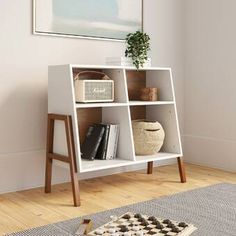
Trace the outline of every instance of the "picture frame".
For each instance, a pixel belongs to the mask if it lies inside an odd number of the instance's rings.
[[[143,31],[143,0],[109,0],[108,6],[101,6],[99,11],[96,6],[96,15],[93,15],[92,4],[100,1],[92,0],[87,1],[79,0],[33,0],[33,34],[37,35],[54,36],[58,37],[77,38],[102,40],[117,41],[124,41],[127,34],[138,30]],[[91,10],[91,12],[85,15],[81,10],[74,11],[75,7],[84,6],[87,10]],[[132,15],[129,14],[132,7],[136,13],[132,12]],[[70,3],[74,3],[74,6],[68,5]],[[107,3],[108,3],[108,0],[102,0]],[[112,12],[107,11],[112,8]]]

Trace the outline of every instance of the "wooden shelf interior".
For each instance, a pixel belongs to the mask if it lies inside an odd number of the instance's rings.
[[[83,143],[86,136],[87,131],[90,125],[92,125],[96,123],[101,123],[102,121],[102,108],[79,108],[81,109],[77,109],[78,125],[79,129],[79,133],[80,145]]]
[[[130,101],[136,101],[140,100],[140,91],[141,89],[146,87],[146,71],[141,71],[127,70],[126,73],[127,84],[128,92],[128,96]]]
[[[172,87],[171,82],[171,74],[169,70],[158,71],[152,70],[139,71],[133,70],[126,70],[126,75],[128,92],[128,96],[130,101],[136,101],[140,100],[140,91],[142,88],[151,87],[158,88],[158,100],[161,101],[173,101]]]
[[[165,138],[163,146],[161,150],[162,152],[173,153],[181,153],[180,143],[178,137],[178,130],[176,121],[177,121],[175,113],[175,109],[174,105],[170,105],[160,106],[156,105],[152,106],[131,106],[130,109],[131,119],[134,120],[140,119],[155,120],[159,122],[162,126],[165,132]]]

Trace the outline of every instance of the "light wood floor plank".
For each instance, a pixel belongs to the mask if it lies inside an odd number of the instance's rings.
[[[236,174],[219,170],[187,164],[186,168],[187,174],[187,183],[183,184],[179,182],[178,170],[176,165],[155,168],[153,175],[147,175],[145,170],[134,172],[125,173],[109,176],[86,180],[80,182],[81,196],[81,200],[82,206],[77,208],[73,207],[71,187],[69,183],[53,186],[51,194],[45,194],[43,188],[39,188],[25,191],[0,195],[0,235],[60,221],[80,216],[114,208],[176,193],[223,182],[236,183]]]

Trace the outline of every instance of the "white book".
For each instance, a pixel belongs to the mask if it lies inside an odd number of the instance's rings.
[[[106,60],[106,64],[109,65],[125,66],[133,66],[133,62],[132,62],[131,58],[123,57],[107,57]],[[151,67],[151,58],[148,58],[146,62],[144,63],[144,67]]]
[[[106,156],[106,159],[109,160],[113,159],[114,158],[113,154],[114,156],[114,151],[116,140],[116,135],[117,131],[116,133],[117,128],[115,127],[118,125],[111,124],[110,127],[108,141]]]
[[[132,60],[130,58],[126,57],[107,57],[106,60],[108,62],[132,62]]]
[[[119,132],[119,127],[120,129],[119,125],[116,125],[116,137],[115,144],[114,148],[113,159],[116,158],[117,150],[118,146]]]

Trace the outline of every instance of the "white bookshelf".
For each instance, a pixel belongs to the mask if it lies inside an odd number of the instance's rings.
[[[144,163],[148,164],[147,173],[151,175],[153,167],[153,162],[170,159],[177,158],[181,182],[186,182],[184,167],[182,160],[182,151],[176,106],[172,75],[171,69],[155,67],[149,68],[144,68],[138,71],[132,67],[110,66],[82,65],[73,65],[63,65],[49,66],[48,91],[48,126],[47,139],[45,193],[51,193],[52,160],[54,160],[62,166],[70,167],[74,206],[80,206],[80,197],[77,173],[83,173],[139,164]],[[111,123],[117,123],[120,127],[117,154],[116,158],[112,160],[99,160],[89,161],[81,158],[80,146],[82,143],[88,128],[91,124],[100,122]],[[114,87],[115,93],[114,102],[108,103],[76,103],[74,89],[74,77],[80,70],[98,70],[107,74],[114,82]],[[154,155],[143,156],[135,155],[132,127],[132,119],[147,119],[160,121],[165,131],[165,140],[160,152]],[[140,89],[146,87],[158,87],[158,101],[139,101],[139,94]]]
[[[55,66],[49,66],[48,95],[48,113],[71,115],[72,119],[75,147],[77,168],[80,173],[131,165],[169,159],[173,158],[182,157],[182,151],[176,107],[175,97],[171,69],[169,68],[144,68],[137,72],[134,68],[130,67],[110,66],[72,65],[59,65]],[[80,153],[81,135],[85,133],[89,122],[97,121],[95,119],[105,122],[116,123],[120,124],[120,131],[118,144],[117,157],[113,160],[99,160],[89,161],[81,159]],[[74,84],[73,77],[78,70],[101,70],[114,80],[115,92],[115,101],[111,103],[76,103],[74,93]],[[135,118],[145,118],[159,121],[162,125],[166,134],[163,147],[159,153],[149,156],[135,156],[131,122]],[[132,84],[135,86],[141,84],[150,87],[157,87],[159,90],[159,100],[154,102],[129,99],[129,91]],[[56,120],[55,127],[53,152],[58,153],[63,155],[67,155],[65,132],[62,122]],[[135,76],[140,77],[135,81]]]

